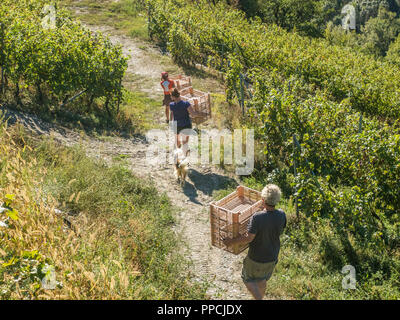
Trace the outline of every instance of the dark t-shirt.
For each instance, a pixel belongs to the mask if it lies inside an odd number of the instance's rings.
[[[272,211],[264,211],[255,213],[251,218],[248,225],[248,232],[256,235],[253,241],[249,245],[248,256],[254,261],[262,263],[277,261],[280,249],[280,236],[286,226],[286,214],[281,210],[276,210]]]
[[[177,127],[191,126],[191,121],[189,115],[189,113],[187,109],[190,107],[190,103],[182,100],[178,102],[171,102],[170,105],[170,109],[173,113],[173,117],[176,122],[177,120]]]

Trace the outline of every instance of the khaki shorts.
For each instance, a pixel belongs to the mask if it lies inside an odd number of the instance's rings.
[[[277,261],[270,262],[266,263],[259,263],[251,260],[247,255],[243,262],[242,274],[241,277],[244,282],[255,282],[264,280],[268,281],[270,278],[277,263]]]

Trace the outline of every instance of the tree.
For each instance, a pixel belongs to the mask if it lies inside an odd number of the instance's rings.
[[[389,46],[389,49],[387,53],[386,60],[399,66],[400,68],[400,35],[398,35],[398,36],[394,42]]]
[[[313,22],[318,17],[321,0],[304,0],[300,1],[296,0],[239,0],[240,8],[249,16],[259,16],[264,22],[276,24],[281,27],[290,30],[296,29],[308,35],[316,35],[320,29],[318,25]]]
[[[341,25],[334,25],[333,22],[328,22],[324,35],[326,40],[332,45],[346,46],[349,47],[354,48],[358,48],[359,46],[358,40],[359,36],[353,31],[345,31]]]
[[[396,17],[396,13],[388,11],[385,7],[381,6],[379,9],[377,18],[370,18],[362,29],[362,34],[361,39],[363,50],[376,56],[385,56],[388,50],[390,45],[397,37],[400,32],[400,19]]]

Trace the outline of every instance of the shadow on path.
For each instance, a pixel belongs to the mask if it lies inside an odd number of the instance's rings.
[[[229,185],[236,186],[238,185],[236,180],[232,178],[214,173],[202,173],[192,168],[189,172],[188,176],[193,183],[194,190],[199,190],[204,194],[208,196],[212,196],[213,192],[217,190],[226,189]]]
[[[202,203],[197,199],[198,195],[197,191],[194,185],[187,181],[186,181],[184,186],[183,187],[183,193],[188,197],[190,201],[196,204],[202,205]]]

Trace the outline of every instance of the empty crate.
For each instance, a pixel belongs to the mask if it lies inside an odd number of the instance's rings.
[[[180,75],[173,77],[168,77],[175,82],[176,86],[179,92],[180,91],[184,89],[192,86],[191,79],[191,77],[182,75]]]
[[[212,245],[230,252],[234,254],[238,254],[247,248],[249,244],[241,245],[225,246],[221,239],[228,238],[235,238],[246,233],[249,220],[254,213],[263,210],[263,203],[260,192],[243,186],[238,186],[236,191],[216,202],[211,202],[210,207],[211,237]]]
[[[195,115],[192,117],[192,121],[197,124],[203,123],[204,122],[211,118],[211,103],[210,94],[197,90],[193,89],[191,86],[180,91],[181,96],[182,100],[189,101],[193,107],[195,111]]]

